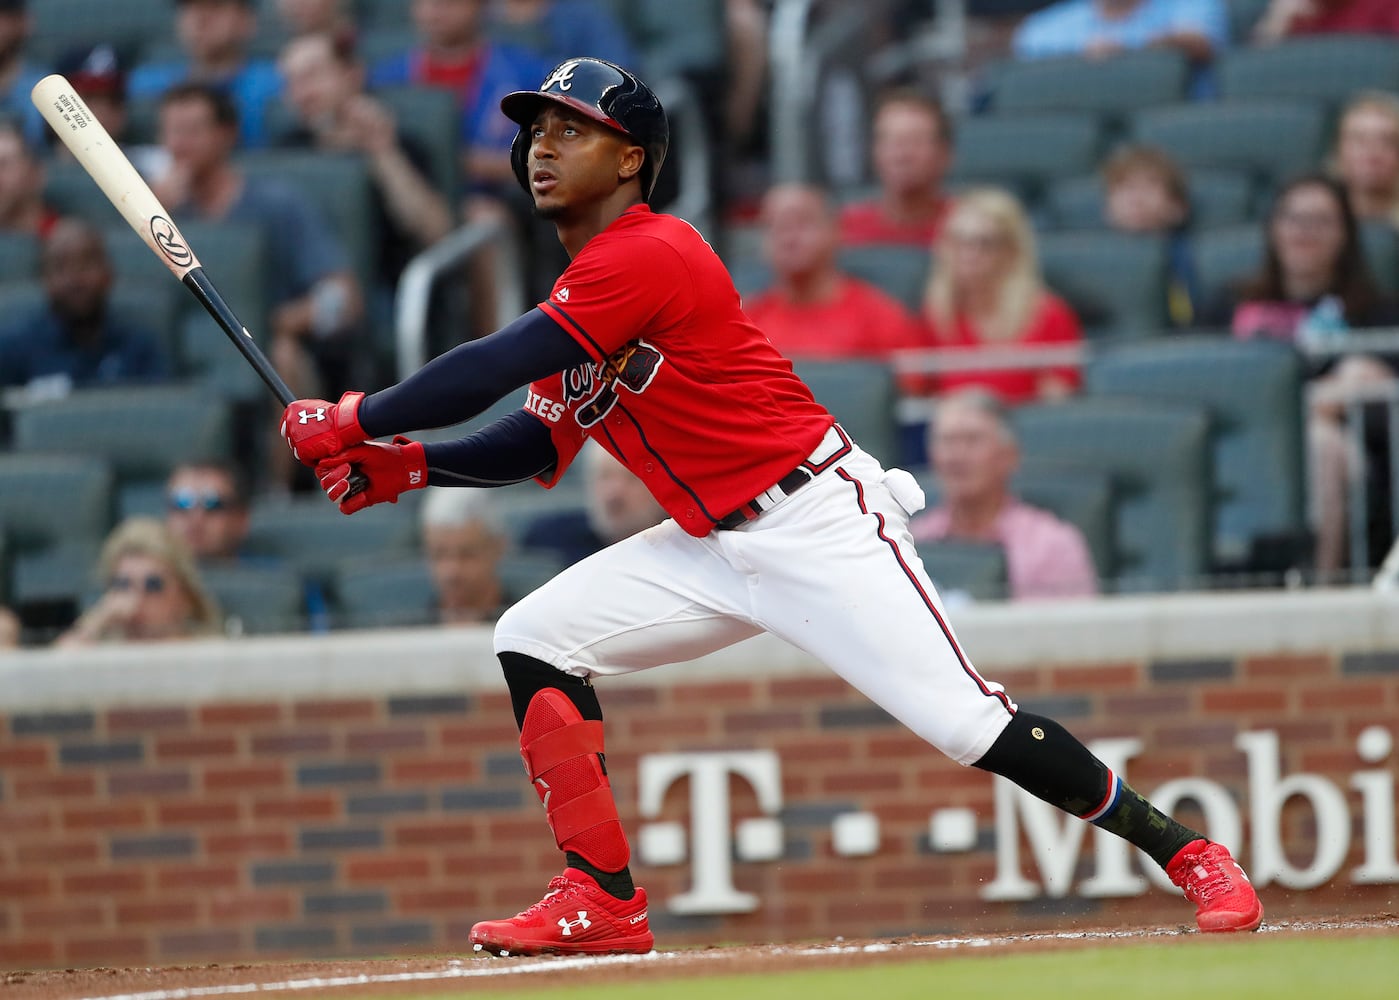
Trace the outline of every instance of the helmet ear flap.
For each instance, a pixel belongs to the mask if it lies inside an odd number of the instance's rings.
[[[530,143],[530,137],[526,128],[521,127],[511,145],[511,165],[514,173],[522,188],[528,193],[530,189],[530,182],[528,174],[528,158]]]

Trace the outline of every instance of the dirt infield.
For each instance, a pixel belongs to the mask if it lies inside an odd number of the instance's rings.
[[[645,956],[611,956],[591,958],[533,958],[449,957],[154,968],[106,968],[6,973],[0,985],[0,1000],[182,1000],[252,993],[295,993],[305,996],[416,996],[448,991],[482,994],[622,979],[733,975],[755,970],[773,971],[917,960],[960,954],[1002,954],[1097,946],[1112,942],[1202,937],[1184,926],[946,937],[915,937],[873,941],[748,946],[653,952]],[[1399,933],[1399,914],[1382,914],[1367,918],[1340,920],[1286,920],[1266,925],[1260,933],[1307,936],[1357,936]]]

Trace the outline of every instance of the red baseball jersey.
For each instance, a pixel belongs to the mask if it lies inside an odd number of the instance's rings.
[[[833,421],[785,359],[743,313],[735,286],[717,255],[692,226],[676,217],[654,213],[645,204],[632,207],[584,246],[557,281],[549,298],[538,306],[581,344],[593,361],[531,384],[525,407],[549,426],[560,461],[543,485],[551,487],[566,470],[588,436],[592,437],[643,480],[667,512],[691,535],[706,536],[718,520],[777,482],[815,449]]]

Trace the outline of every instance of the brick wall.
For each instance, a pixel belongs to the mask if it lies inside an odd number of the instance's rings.
[[[0,716],[0,968],[180,962],[297,955],[459,950],[474,919],[510,914],[535,899],[560,865],[536,799],[524,779],[508,698],[491,688],[479,691],[247,700],[27,710]],[[781,758],[783,856],[775,860],[734,863],[733,884],[760,899],[752,913],[685,917],[668,912],[665,902],[690,885],[689,865],[639,866],[660,943],[786,939],[1189,919],[1187,904],[1157,889],[1126,899],[1064,898],[992,903],[980,896],[995,873],[992,781],[940,757],[839,681],[816,668],[768,677],[707,679],[690,667],[603,687],[614,788],[628,829],[639,828],[637,774],[643,753],[771,748]],[[1248,794],[1245,758],[1233,741],[1245,730],[1275,730],[1281,738],[1283,775],[1305,770],[1331,778],[1358,814],[1360,799],[1347,777],[1364,768],[1394,768],[1395,755],[1376,765],[1357,756],[1356,737],[1376,725],[1395,735],[1399,706],[1399,654],[1372,652],[1351,655],[1301,654],[1067,664],[1037,669],[988,669],[1026,708],[1054,715],[1084,738],[1137,737],[1146,745],[1127,775],[1143,792],[1188,774],[1210,776],[1242,804]],[[1377,912],[1399,905],[1399,885],[1354,885],[1344,876],[1361,859],[1358,833],[1341,874],[1319,889],[1264,889],[1269,916]],[[978,840],[971,850],[938,854],[928,844],[931,812],[957,805],[975,810]],[[844,860],[833,853],[831,820],[850,811],[869,811],[881,824],[876,853]],[[1315,830],[1305,803],[1293,802],[1281,823],[1288,856],[1301,865],[1309,857]],[[753,788],[736,778],[729,783],[734,823],[761,814]],[[666,793],[661,818],[688,825],[690,796],[683,780]]]

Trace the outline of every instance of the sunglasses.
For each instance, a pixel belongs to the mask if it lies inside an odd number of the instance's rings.
[[[167,583],[163,576],[156,574],[149,574],[142,579],[138,579],[127,576],[117,576],[112,579],[109,586],[112,590],[123,592],[140,588],[145,594],[157,594],[163,592]]]
[[[214,492],[201,493],[193,490],[179,490],[171,493],[167,498],[169,506],[172,510],[185,511],[199,509],[209,512],[223,511],[229,509],[231,505],[227,499],[221,494]]]

